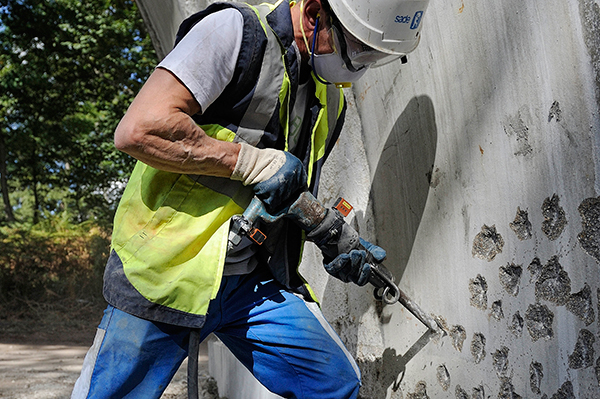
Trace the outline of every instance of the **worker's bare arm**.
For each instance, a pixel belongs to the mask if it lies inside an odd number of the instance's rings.
[[[200,111],[199,105],[184,85],[166,69],[157,68],[137,95],[115,131],[115,144],[118,149],[155,168],[172,172],[229,177],[234,169],[240,148],[239,144],[220,141],[207,136],[203,130],[197,126],[190,116]]]

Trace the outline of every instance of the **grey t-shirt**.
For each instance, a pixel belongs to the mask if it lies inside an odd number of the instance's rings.
[[[220,95],[230,82],[233,76],[242,41],[244,22],[243,17],[239,11],[233,8],[228,8],[209,15],[204,18],[192,28],[169,54],[159,63],[158,67],[166,69],[175,75],[186,87],[194,97],[204,112]],[[224,268],[224,275],[237,275],[250,273],[256,266],[258,262],[255,256],[257,249],[250,239],[244,237],[239,245],[232,250],[228,251]],[[301,87],[297,95],[298,99],[292,113],[293,125],[291,130],[290,145],[290,152],[297,141],[297,134],[302,122],[300,115],[304,115],[305,99],[305,87]]]

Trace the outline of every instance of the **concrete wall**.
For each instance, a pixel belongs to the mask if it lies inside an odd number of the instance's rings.
[[[329,277],[322,269],[318,252],[307,250],[304,272],[322,301],[323,311],[361,365],[364,380],[361,396],[365,398],[570,398],[600,398],[600,349],[598,321],[600,290],[600,165],[597,158],[600,135],[600,2],[596,0],[507,0],[500,2],[433,0],[425,16],[422,42],[404,66],[393,64],[371,71],[347,93],[351,106],[347,126],[327,168],[320,199],[329,204],[340,194],[357,207],[349,219],[365,238],[374,240],[388,251],[387,267],[394,273],[402,290],[446,325],[450,335],[427,342],[426,329],[400,305],[382,306],[373,300],[370,288],[345,285]],[[203,1],[173,1],[170,6],[181,14],[152,13],[168,3],[158,0],[138,1],[155,36],[167,37],[177,19],[205,5]]]

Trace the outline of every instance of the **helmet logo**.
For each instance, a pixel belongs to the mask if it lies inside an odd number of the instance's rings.
[[[403,24],[408,23],[412,20],[411,19],[409,15],[403,16],[398,15],[398,16],[395,17],[395,22],[397,23],[401,23]]]
[[[423,15],[423,11],[417,11],[414,16],[413,19],[410,29],[417,29],[419,26]]]
[[[395,22],[398,23],[403,24],[407,24],[411,23],[410,29],[414,30],[418,28],[421,22],[422,17],[423,15],[423,11],[417,11],[412,18],[408,15],[403,16],[398,14],[395,18]],[[411,22],[412,19],[412,24]]]

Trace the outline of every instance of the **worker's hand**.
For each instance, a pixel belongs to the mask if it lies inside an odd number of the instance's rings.
[[[230,179],[242,181],[243,185],[254,185],[254,193],[263,203],[270,214],[275,215],[291,204],[301,193],[307,189],[307,179],[303,164],[298,158],[287,152],[273,149],[259,149],[242,142],[235,168]]]
[[[358,248],[359,244],[359,235],[356,230],[344,221],[343,217],[339,211],[333,208],[328,210],[322,221],[311,231],[307,235],[307,240],[315,243],[323,253],[325,259],[333,259],[342,254],[347,254],[352,250]]]
[[[359,286],[363,286],[368,282],[371,271],[371,267],[368,261],[373,261],[377,263],[382,263],[386,256],[386,251],[379,247],[361,238],[359,239],[363,249],[354,249],[347,253],[340,254],[332,260],[324,259],[324,267],[328,273],[344,282],[353,282]]]

